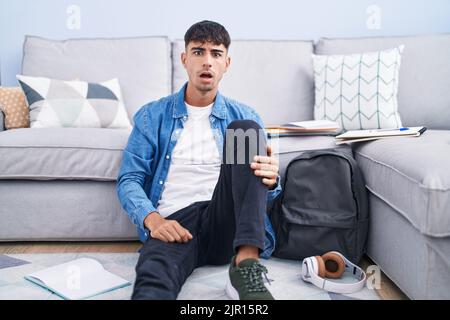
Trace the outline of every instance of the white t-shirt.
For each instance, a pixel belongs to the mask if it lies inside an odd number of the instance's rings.
[[[171,163],[160,201],[159,200],[157,210],[164,218],[175,212],[195,202],[200,201],[211,200],[213,192],[219,177],[221,160],[217,145],[214,138],[209,119],[213,104],[203,107],[196,107],[186,104],[188,114],[188,118],[172,153]]]

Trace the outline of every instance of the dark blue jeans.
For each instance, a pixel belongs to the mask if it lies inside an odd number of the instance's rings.
[[[221,166],[219,178],[211,200],[194,203],[170,215],[167,219],[175,220],[191,232],[194,238],[186,243],[168,243],[149,237],[142,247],[136,269],[136,278],[132,299],[176,299],[184,283],[195,268],[205,265],[221,265],[229,263],[231,258],[236,252],[238,247],[242,245],[251,245],[263,250],[265,233],[264,226],[264,217],[266,209],[267,186],[262,183],[262,178],[255,175],[249,164],[251,163],[255,154],[266,155],[266,141],[264,137],[257,134],[257,140],[245,139],[245,148],[238,149],[236,141],[227,141],[226,136],[224,140],[223,162]],[[250,120],[236,120],[229,124],[228,129],[253,129],[257,131],[262,128],[255,122]],[[226,154],[226,149],[234,151],[234,162],[230,164],[230,154]],[[238,153],[245,152],[245,162],[238,161]]]

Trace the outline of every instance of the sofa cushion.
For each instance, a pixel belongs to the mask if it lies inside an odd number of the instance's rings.
[[[116,181],[122,157],[122,152],[127,142],[130,131],[123,129],[85,128],[23,128],[21,129],[8,130],[0,133],[0,179],[22,179],[45,180],[58,179]]]
[[[346,54],[387,49],[403,44],[402,63],[400,68],[398,98],[398,106],[403,125],[408,126],[425,126],[436,129],[450,129],[450,68],[448,67],[450,54],[450,34],[439,35],[400,37],[382,37],[335,39],[321,38],[315,48],[316,54]]]
[[[26,96],[30,117],[30,128],[61,127],[81,127],[104,128],[120,128],[127,129],[131,127],[127,112],[124,107],[122,95],[119,82],[116,78],[100,83],[93,83],[81,81],[65,81],[41,77],[35,77],[16,75],[19,83]]]
[[[116,180],[122,158],[122,152],[128,140],[129,131],[120,129],[90,128],[23,128],[0,132],[0,179],[21,179],[44,180],[60,179],[114,181]],[[268,143],[272,146],[274,155],[279,155],[280,165],[280,172],[283,172],[288,162],[302,151],[307,150],[332,148],[336,147],[333,136],[305,136],[303,137],[286,137],[269,139]]]
[[[25,38],[22,69],[22,75],[46,77],[63,80],[80,80],[90,82],[101,82],[117,77],[121,86],[125,104],[131,121],[134,114],[140,107],[149,102],[158,99],[171,93],[171,76],[170,43],[166,37],[145,37],[108,39],[104,38],[93,39],[71,39],[62,41],[52,40],[31,36]]]
[[[384,201],[408,220],[422,233],[429,236],[442,237],[450,235],[450,172],[449,168],[450,160],[450,131],[442,130],[428,130],[419,137],[399,137],[379,140],[355,145],[355,156],[364,174],[367,187],[372,193]]]
[[[342,129],[347,130],[393,128],[401,128],[401,120],[398,113],[397,95],[399,71],[401,62],[401,53],[403,46],[386,50],[344,55],[313,55],[313,60],[315,75],[315,97],[314,118],[318,120],[330,120],[339,122]]]
[[[229,54],[231,58],[231,65],[220,84],[220,90],[224,95],[253,107],[260,115],[265,124],[279,124],[293,121],[312,120],[314,99],[312,62],[311,57],[313,49],[313,41],[253,41],[237,40],[231,42]],[[179,40],[173,42],[173,91],[179,90],[188,78],[185,70],[181,62],[181,54],[184,50],[184,41]]]

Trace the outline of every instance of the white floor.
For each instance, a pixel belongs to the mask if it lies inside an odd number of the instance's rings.
[[[66,253],[62,254],[11,254],[7,256],[30,262],[22,265],[0,269],[0,299],[36,299],[49,300],[61,299],[60,297],[24,279],[25,275],[54,265],[82,257],[90,257],[98,260],[107,270],[128,280],[133,283],[135,276],[134,268],[138,257],[138,253]],[[379,298],[376,292],[366,287],[357,293],[345,295],[330,294],[310,284],[303,282],[301,278],[301,262],[272,258],[268,260],[261,259],[261,263],[268,268],[268,277],[271,281],[267,286],[276,299],[291,300],[342,300],[353,299],[378,300]],[[177,299],[196,300],[228,299],[225,293],[225,288],[228,266],[206,266],[195,270],[183,287]],[[132,292],[133,285],[93,297],[90,299],[129,299]],[[346,275],[341,281],[345,282],[352,281],[351,277]]]

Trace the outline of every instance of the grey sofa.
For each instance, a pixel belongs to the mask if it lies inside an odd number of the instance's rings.
[[[399,93],[399,109],[404,126],[426,125],[429,129],[421,138],[380,140],[351,146],[365,177],[370,203],[370,226],[367,253],[395,283],[411,298],[450,298],[450,63],[450,35],[430,36],[344,39],[321,39],[315,44],[311,41],[233,41],[230,50],[232,65],[221,84],[221,93],[255,107],[266,124],[313,119],[314,87],[311,53],[330,54],[369,51],[388,48],[401,44],[405,45],[400,72]],[[0,241],[77,240],[120,240],[137,239],[136,231],[121,207],[116,195],[115,184],[122,154],[129,132],[115,129],[16,129],[0,131]],[[183,41],[170,42],[166,37],[152,37],[109,39],[83,39],[55,41],[34,37],[25,37],[22,74],[71,80],[77,78],[89,81],[101,81],[114,77],[119,78],[130,119],[138,108],[147,102],[177,91],[187,78],[180,61]],[[336,147],[333,138],[324,136],[284,138],[272,141],[280,158],[282,173],[289,160],[302,150]]]

